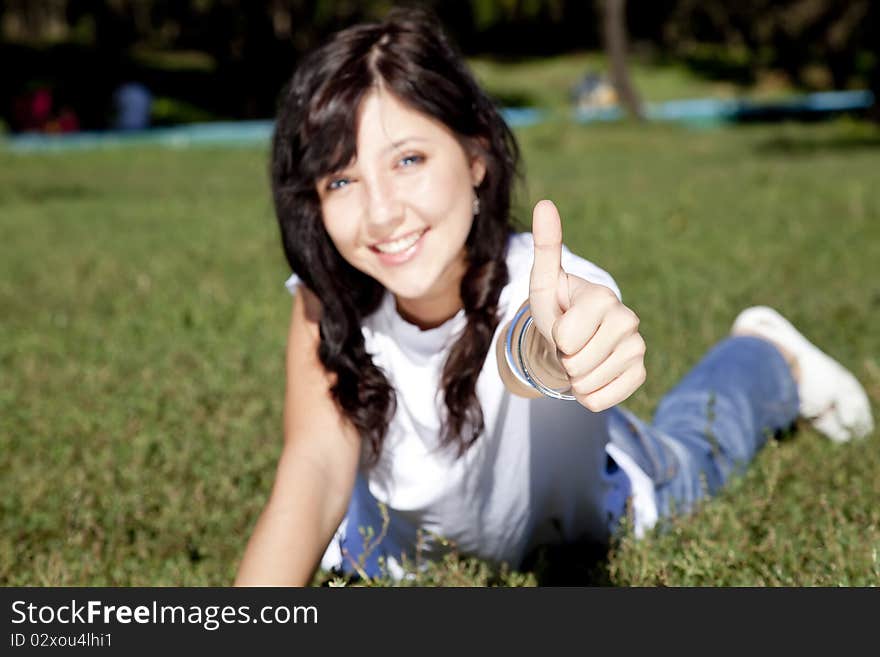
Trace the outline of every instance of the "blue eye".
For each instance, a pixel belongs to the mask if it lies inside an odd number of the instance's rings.
[[[408,167],[423,161],[423,157],[419,155],[407,155],[399,160],[399,164],[404,167]]]
[[[337,178],[329,181],[327,185],[327,189],[332,191],[340,189],[350,183],[350,179],[344,178]]]

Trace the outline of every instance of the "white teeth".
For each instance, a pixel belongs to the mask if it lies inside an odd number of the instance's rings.
[[[383,253],[390,254],[395,254],[406,250],[416,243],[423,233],[425,231],[421,231],[391,242],[387,242],[375,245],[375,248]]]

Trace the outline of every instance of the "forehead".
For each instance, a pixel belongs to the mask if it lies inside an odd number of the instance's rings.
[[[358,154],[362,156],[383,151],[404,140],[414,138],[440,145],[459,145],[454,133],[441,122],[409,106],[385,88],[377,87],[365,96],[359,108],[356,134]]]

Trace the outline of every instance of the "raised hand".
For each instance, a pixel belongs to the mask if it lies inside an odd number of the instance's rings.
[[[638,331],[639,320],[636,314],[620,302],[612,290],[564,272],[561,265],[562,243],[561,221],[554,203],[544,200],[536,205],[533,215],[534,259],[530,281],[529,301],[534,325],[555,350],[558,358],[571,383],[572,393],[579,403],[593,412],[605,410],[625,400],[644,382],[646,375],[644,364],[645,343]]]

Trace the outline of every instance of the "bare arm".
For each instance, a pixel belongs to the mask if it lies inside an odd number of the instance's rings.
[[[284,419],[285,441],[270,498],[259,519],[248,544],[235,581],[236,586],[288,585],[303,586],[309,583],[322,555],[346,511],[355,480],[360,449],[360,438],[355,428],[339,412],[329,392],[334,379],[318,360],[320,301],[301,285],[294,301],[287,350],[287,384]]]

